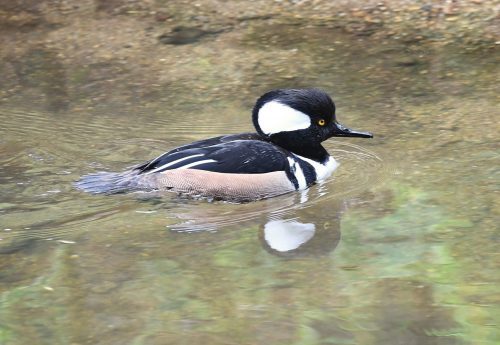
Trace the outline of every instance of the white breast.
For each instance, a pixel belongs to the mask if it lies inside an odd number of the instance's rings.
[[[316,175],[316,181],[319,182],[324,180],[328,178],[339,165],[339,163],[331,156],[329,156],[328,160],[323,164],[319,162],[310,159],[294,154],[297,158],[302,160],[310,164],[314,168]]]

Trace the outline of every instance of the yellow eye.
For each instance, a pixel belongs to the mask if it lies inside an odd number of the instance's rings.
[[[324,126],[326,122],[325,121],[324,119],[320,119],[319,121],[318,119],[318,125],[323,126]]]

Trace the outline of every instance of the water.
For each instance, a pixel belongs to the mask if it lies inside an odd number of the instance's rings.
[[[28,47],[15,59],[4,61],[0,71],[5,76],[0,107],[0,344],[498,344],[500,324],[498,197],[498,54],[494,51],[467,51],[449,46],[374,42],[325,28],[257,24],[192,45],[155,47],[144,59],[151,67],[114,60],[99,65],[61,59],[50,48]],[[250,110],[254,99],[270,88],[318,86],[333,94],[340,121],[350,127],[375,133],[375,139],[334,139],[325,146],[342,163],[328,181],[305,192],[244,204],[191,200],[170,195],[145,195],[138,193],[109,196],[84,194],[71,186],[81,175],[100,170],[119,171],[181,144],[223,134],[251,131]],[[161,73],[154,63],[159,56],[167,61],[182,60]]]

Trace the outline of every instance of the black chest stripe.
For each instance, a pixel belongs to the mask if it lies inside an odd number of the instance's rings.
[[[294,186],[294,187],[297,191],[299,187],[298,181],[295,175],[296,170],[294,164],[287,169],[285,169],[286,173],[286,174],[288,178]]]
[[[313,166],[307,162],[300,159],[295,159],[297,160],[299,165],[302,170],[308,187],[314,184],[316,181],[317,176],[315,170]]]

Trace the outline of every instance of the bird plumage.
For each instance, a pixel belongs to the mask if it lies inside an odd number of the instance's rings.
[[[76,183],[77,187],[90,193],[114,193],[140,190],[144,191],[157,190],[173,191],[182,194],[228,200],[253,200],[274,196],[296,190],[304,190],[319,181],[326,179],[336,168],[338,164],[327,152],[321,144],[325,140],[333,136],[372,137],[370,133],[353,131],[342,126],[336,120],[334,103],[326,93],[317,89],[282,89],[271,91],[260,97],[253,108],[252,120],[257,132],[228,135],[198,141],[176,148],[131,169],[120,173],[102,172],[85,176]]]

